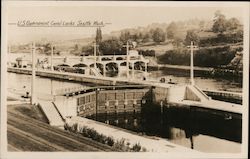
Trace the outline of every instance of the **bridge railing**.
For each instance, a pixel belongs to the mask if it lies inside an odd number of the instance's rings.
[[[148,88],[152,88],[152,86],[146,85],[119,85],[121,86],[117,85],[119,86],[104,86],[90,87],[82,86],[72,87],[60,89],[58,89],[54,91],[54,95],[63,95],[70,94],[83,91],[90,92],[88,91],[103,90],[108,90],[125,89],[133,89]]]

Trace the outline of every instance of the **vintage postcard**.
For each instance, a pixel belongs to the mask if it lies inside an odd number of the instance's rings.
[[[130,1],[3,1],[2,21],[1,66],[1,159],[36,158],[185,158],[247,158],[248,150],[248,139],[249,89],[248,85],[249,77],[249,2],[210,2]]]

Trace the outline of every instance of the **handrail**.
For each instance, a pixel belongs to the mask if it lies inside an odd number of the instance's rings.
[[[211,98],[208,96],[200,89],[195,85],[194,86],[205,98],[209,100]]]
[[[66,120],[65,119],[62,115],[61,113],[54,102],[52,102],[52,104],[58,113],[64,123],[65,123]]]
[[[77,92],[82,91],[88,91],[90,90],[95,91],[99,89],[112,89],[112,91],[115,87],[115,89],[118,88],[151,88],[154,86],[144,85],[120,85],[118,86],[103,86],[89,87],[85,87],[79,86],[79,89],[77,89],[74,91],[67,92],[68,89],[69,91],[69,88],[62,89],[56,90],[56,92],[60,92],[60,91],[63,93],[57,93],[60,94],[65,94]]]

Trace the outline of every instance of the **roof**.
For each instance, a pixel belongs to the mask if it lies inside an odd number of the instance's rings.
[[[28,59],[26,59],[23,57],[19,57],[15,59],[17,60],[15,61],[28,61]]]

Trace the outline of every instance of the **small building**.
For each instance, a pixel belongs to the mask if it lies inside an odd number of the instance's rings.
[[[139,54],[137,50],[130,50],[129,53],[130,56],[138,56]]]
[[[17,59],[16,57],[17,67],[20,68],[26,68],[28,65],[29,60],[28,62],[28,60],[23,58],[24,57],[18,57]]]

